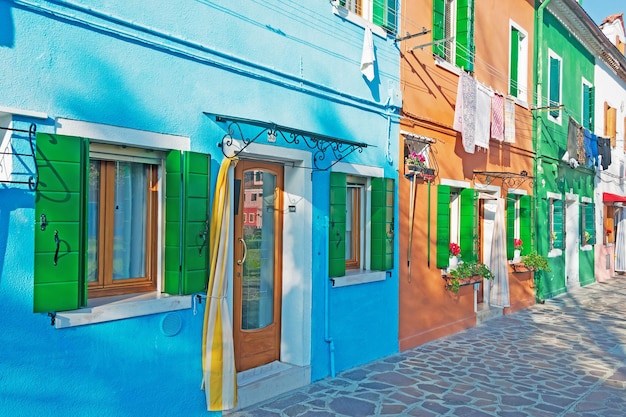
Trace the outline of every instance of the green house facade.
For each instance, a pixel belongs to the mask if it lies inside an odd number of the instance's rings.
[[[582,136],[583,129],[592,130],[594,113],[594,66],[600,40],[597,29],[589,17],[578,4],[560,0],[547,0],[538,6],[536,17],[536,77],[537,83],[533,123],[536,154],[535,171],[536,223],[537,251],[548,258],[551,271],[537,274],[537,295],[540,299],[551,298],[572,289],[594,282],[595,212],[594,184],[596,173],[596,165],[584,151]]]

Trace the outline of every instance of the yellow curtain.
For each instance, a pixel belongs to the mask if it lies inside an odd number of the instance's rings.
[[[204,317],[202,350],[203,386],[208,410],[213,411],[227,410],[235,407],[237,402],[236,381],[236,376],[232,327],[226,296],[227,287],[226,264],[228,256],[228,243],[230,224],[230,201],[229,168],[231,164],[231,159],[225,158],[219,170],[215,191],[212,211],[210,235],[211,253],[211,260],[209,282],[207,293],[207,304]]]

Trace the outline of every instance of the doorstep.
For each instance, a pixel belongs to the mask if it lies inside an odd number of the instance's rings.
[[[486,304],[478,305],[478,310],[476,313],[476,326],[478,326],[489,320],[503,315],[503,308],[499,307],[490,306]]]
[[[231,412],[238,411],[252,405],[260,403],[292,390],[311,384],[310,366],[300,367],[282,362],[276,361],[269,364],[241,372],[237,373],[237,394],[238,400],[236,409],[223,412],[223,416]]]

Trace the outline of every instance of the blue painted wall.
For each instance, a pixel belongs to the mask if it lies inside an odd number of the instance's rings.
[[[385,154],[398,155],[397,109],[385,105],[391,88],[398,88],[399,54],[391,39],[375,36],[376,78],[369,84],[359,71],[364,29],[333,14],[328,0],[305,1],[163,1],[150,3],[123,1],[0,1],[0,106],[47,113],[48,120],[14,117],[15,127],[26,128],[33,121],[41,132],[55,132],[55,118],[66,118],[191,137],[191,149],[213,155],[213,177],[223,155],[216,145],[224,133],[223,126],[213,123],[203,111],[260,120],[374,145],[363,152],[350,155],[348,162],[384,167],[386,175],[397,179],[397,161]],[[201,384],[201,330],[204,303],[197,311],[181,310],[182,332],[169,338],[159,330],[163,314],[67,329],[54,329],[45,315],[32,314],[34,195],[24,186],[0,184],[0,300],[4,310],[0,345],[4,347],[0,362],[0,415],[40,416],[83,415],[114,416],[207,415]],[[330,290],[330,333],[335,342],[337,371],[397,352],[398,292],[396,269],[385,282]],[[324,337],[324,285],[328,285],[326,260],[318,255],[324,251],[324,217],[328,215],[328,172],[314,173],[313,223],[312,376],[315,380],[329,375],[329,352]],[[34,168],[31,161],[19,158],[13,163],[25,172]]]

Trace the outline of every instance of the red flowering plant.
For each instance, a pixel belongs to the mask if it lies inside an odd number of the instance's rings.
[[[608,235],[612,234],[612,230],[610,229],[606,229],[606,234]]]
[[[461,250],[459,245],[455,243],[450,243],[449,247],[450,255],[455,257],[460,255]]]
[[[520,239],[514,239],[514,249],[518,250],[522,250],[523,245],[523,241]]]
[[[425,168],[425,156],[414,151],[413,151],[405,158],[405,163],[409,165],[414,165],[423,168]]]

